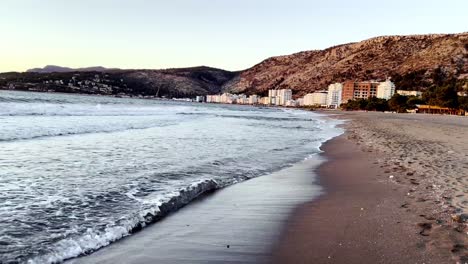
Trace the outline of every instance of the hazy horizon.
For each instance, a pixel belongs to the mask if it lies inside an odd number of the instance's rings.
[[[95,66],[126,69],[155,69],[206,66],[234,71],[248,68],[271,56],[285,55],[307,50],[322,49],[336,45],[359,41],[383,35],[447,34],[467,32],[465,11],[468,7],[468,3],[460,0],[447,1],[442,5],[436,1],[418,1],[406,2],[401,0],[376,4],[372,1],[363,0],[352,3],[341,3],[337,0],[320,3],[312,1],[238,1],[234,2],[222,1],[195,0],[165,2],[161,1],[142,1],[115,0],[67,2],[55,0],[36,1],[32,0],[7,0],[0,3],[0,28],[4,39],[0,53],[0,72],[19,71],[52,65],[75,68]]]

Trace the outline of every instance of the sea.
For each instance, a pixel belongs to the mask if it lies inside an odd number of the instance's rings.
[[[145,232],[145,227],[172,213],[202,195],[257,177],[264,176],[315,156],[324,142],[342,133],[338,126],[341,122],[313,112],[293,109],[181,102],[170,101],[66,94],[0,91],[0,263],[59,263],[71,258],[88,254],[136,232]]]

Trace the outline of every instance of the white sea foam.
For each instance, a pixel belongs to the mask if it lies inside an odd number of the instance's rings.
[[[219,188],[218,184],[212,180],[199,180],[192,183],[186,188],[182,190],[174,192],[167,196],[156,201],[152,201],[153,207],[149,209],[143,210],[129,218],[107,226],[103,231],[98,231],[88,228],[84,233],[80,233],[76,236],[61,240],[51,245],[48,253],[28,259],[27,262],[33,264],[38,263],[55,263],[87,253],[92,252],[126,236],[130,235],[139,224],[142,228],[155,220],[149,217],[163,216],[181,207],[205,193]],[[133,196],[134,191],[129,191],[127,195]],[[170,203],[169,208],[160,207]]]

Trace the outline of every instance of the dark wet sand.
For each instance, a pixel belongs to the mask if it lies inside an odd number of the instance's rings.
[[[451,118],[398,115],[390,116],[384,114],[364,113],[345,114],[342,118],[352,120],[347,126],[347,133],[326,143],[323,147],[327,161],[319,169],[319,184],[325,188],[326,194],[316,200],[300,206],[290,219],[284,230],[281,238],[274,251],[273,263],[466,263],[468,259],[466,252],[468,237],[466,224],[454,222],[450,215],[455,211],[449,204],[439,202],[438,191],[433,190],[431,183],[436,184],[439,177],[453,177],[449,174],[462,166],[446,168],[437,164],[447,158],[446,164],[455,159],[447,155],[447,150],[465,151],[456,147],[455,135],[445,135],[436,129],[445,128],[445,132],[454,134],[458,131],[463,131],[466,123]],[[439,173],[433,176],[430,173],[436,166]]]
[[[405,190],[393,188],[388,184],[377,181],[380,170],[376,165],[372,163],[373,155],[359,151],[357,146],[342,136],[326,144],[323,148],[330,161],[321,166],[319,171],[320,183],[328,192],[318,200],[301,206],[290,221],[275,255],[274,263],[442,263],[448,259],[441,256],[432,256],[421,250],[419,229],[411,223],[419,220],[405,213],[405,209],[397,206],[403,202],[399,198],[405,195]]]
[[[281,228],[297,206],[313,199],[320,195],[322,188],[315,184],[316,178],[313,172],[321,161],[318,156],[272,174],[252,179],[223,189],[191,203],[175,213],[131,236],[108,246],[90,255],[68,261],[70,263],[142,263],[205,263],[270,263],[272,247],[279,237]]]

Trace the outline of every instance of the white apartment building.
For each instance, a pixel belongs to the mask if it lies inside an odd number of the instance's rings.
[[[250,95],[249,98],[249,104],[257,104],[259,100],[259,97],[256,95]]]
[[[328,86],[327,103],[326,102],[327,107],[334,108],[336,109],[337,108],[341,105],[342,101],[342,97],[343,85],[340,83],[334,83],[336,84],[331,84]]]
[[[391,98],[395,92],[395,84],[388,79],[386,81],[379,84],[377,88],[377,98],[385,99],[387,100]]]
[[[240,104],[250,104],[250,98],[245,95],[242,95],[237,98],[237,103]]]
[[[259,101],[261,103],[259,104],[268,105],[270,104],[270,97],[261,97]]]
[[[278,90],[269,90],[268,92],[268,96],[270,99],[270,104],[275,105],[286,105],[286,102],[292,99],[292,90],[290,89],[282,89]]]
[[[278,90],[269,90],[268,93],[268,97],[272,98],[270,97],[276,97],[277,95]]]
[[[234,98],[233,98],[231,94],[227,93],[223,93],[221,96],[220,101],[221,103],[225,103],[232,104]]]
[[[278,95],[277,95],[279,98],[279,105],[286,105],[286,102],[292,99],[292,90],[290,89],[282,89],[278,91]]]
[[[216,101],[217,95],[207,95],[206,100],[207,103],[216,103]]]
[[[298,106],[298,102],[295,100],[291,100],[293,99],[286,101],[285,106],[294,107]]]
[[[327,105],[327,101],[328,93],[327,91],[316,91],[318,92],[310,93],[304,96],[304,100],[303,104],[306,106],[312,106],[316,105],[325,106]]]
[[[304,98],[298,98],[297,101],[297,105],[300,106],[304,106]]]

